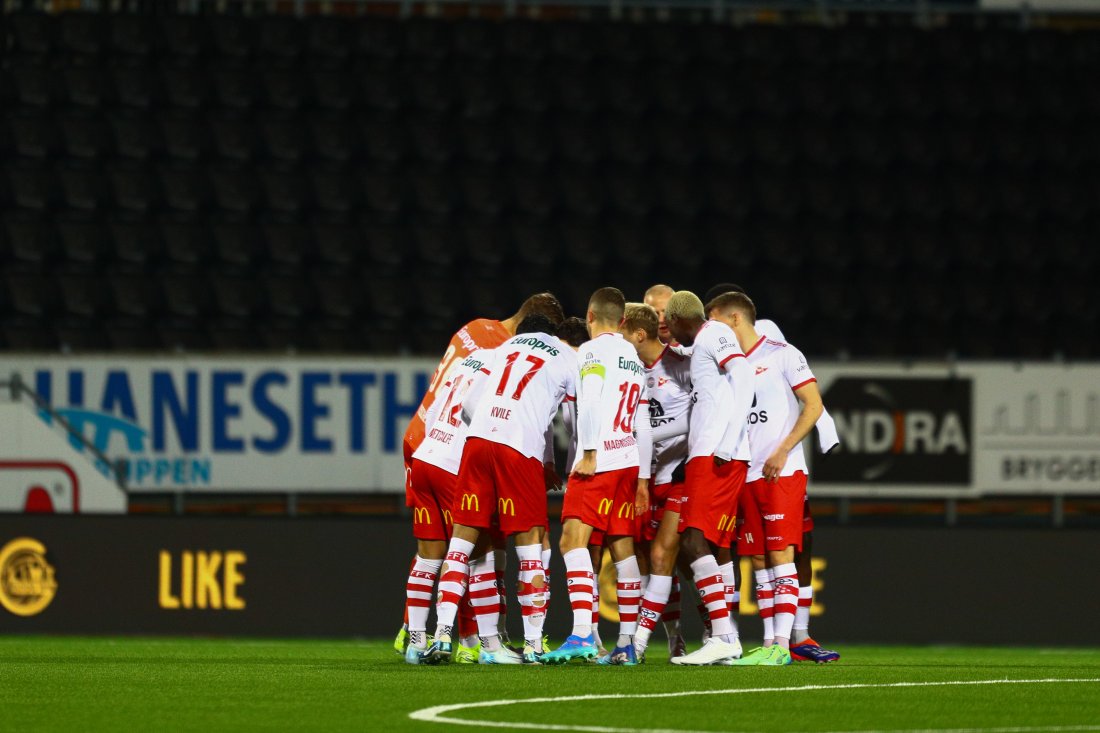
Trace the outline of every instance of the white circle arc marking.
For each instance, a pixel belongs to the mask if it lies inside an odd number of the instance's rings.
[[[597,694],[485,701],[433,706],[408,713],[410,719],[426,722],[489,728],[573,731],[588,733],[692,733],[684,729],[628,728],[588,725],[556,724],[540,722],[472,720],[445,716],[445,714],[461,710],[523,704],[621,699],[649,699],[693,696],[807,691],[985,685],[1080,683],[1100,683],[1100,678],[1046,678],[1042,679],[1007,679],[886,683],[879,684],[866,683],[831,685],[804,685],[800,686],[698,690],[645,694]],[[1069,726],[994,728],[973,728],[910,730],[903,733],[1029,733],[1033,731],[1089,731],[1100,730],[1100,726]],[[870,731],[850,731],[842,733],[873,733]],[[716,733],[713,731],[700,731],[696,733]]]

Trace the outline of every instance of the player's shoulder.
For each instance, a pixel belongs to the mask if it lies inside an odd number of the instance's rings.
[[[735,337],[733,330],[726,324],[720,321],[712,319],[705,322],[696,336],[695,343],[697,344],[702,340],[706,342],[724,342],[723,339],[727,340]]]
[[[479,348],[491,348],[509,339],[509,334],[502,322],[492,319],[482,318],[470,321],[461,328],[456,336],[460,337],[464,335]]]

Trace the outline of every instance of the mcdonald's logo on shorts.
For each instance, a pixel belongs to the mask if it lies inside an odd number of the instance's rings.
[[[511,498],[499,497],[498,500],[498,513],[501,515],[515,516],[515,509],[514,502]]]
[[[733,531],[736,524],[736,516],[724,514],[720,518],[718,524],[718,530],[723,532],[728,531]]]
[[[606,498],[601,499],[598,507],[598,513],[604,515],[609,514],[613,507],[613,500]]]
[[[453,525],[452,514],[450,510],[443,510],[442,515],[443,513],[443,519],[446,525]]]
[[[431,524],[431,517],[428,508],[417,506],[414,510],[414,524]]]
[[[460,501],[460,510],[467,511],[467,510],[480,511],[479,500],[476,494],[464,493]]]
[[[618,509],[618,518],[635,518],[634,503],[627,502],[623,502]]]

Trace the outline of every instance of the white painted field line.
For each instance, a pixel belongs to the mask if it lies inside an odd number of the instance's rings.
[[[408,713],[410,719],[427,722],[488,728],[501,728],[558,731],[574,731],[586,733],[716,733],[713,731],[689,731],[685,729],[629,728],[575,724],[558,724],[543,722],[475,720],[449,717],[444,714],[461,710],[531,704],[620,699],[651,699],[694,696],[834,690],[1022,684],[1100,683],[1100,678],[1044,678],[1040,679],[1009,679],[841,684],[837,685],[804,685],[800,686],[681,691],[664,693],[618,693],[481,701],[428,707]],[[891,731],[888,733],[1031,733],[1037,731],[1085,731],[1100,730],[1098,726],[941,729]],[[874,731],[847,731],[833,733],[882,733]]]

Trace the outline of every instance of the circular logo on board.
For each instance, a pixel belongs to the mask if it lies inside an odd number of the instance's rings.
[[[54,568],[46,561],[46,547],[35,539],[23,537],[8,542],[0,551],[0,604],[10,612],[20,616],[32,616],[41,612],[52,602],[57,590]]]

